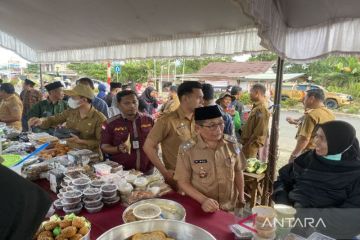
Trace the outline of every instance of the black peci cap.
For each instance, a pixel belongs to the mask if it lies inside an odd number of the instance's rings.
[[[215,118],[222,117],[222,113],[218,105],[210,105],[212,106],[200,107],[195,109],[195,121],[198,121],[211,119]]]

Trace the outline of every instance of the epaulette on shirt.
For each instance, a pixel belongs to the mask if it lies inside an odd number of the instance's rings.
[[[105,122],[108,124],[109,124],[114,121],[120,118],[121,116],[121,114],[117,114],[119,115],[116,115],[110,118]]]
[[[183,152],[184,150],[184,152],[189,150],[197,143],[192,139],[186,141],[180,145],[180,150],[181,148]]]
[[[237,143],[237,141],[236,137],[231,135],[225,134],[224,135],[224,140],[228,141],[232,143]]]

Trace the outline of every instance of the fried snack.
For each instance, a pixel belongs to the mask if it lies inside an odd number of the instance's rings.
[[[165,233],[161,231],[153,231],[155,232],[151,232],[150,235],[152,238],[161,240],[165,240],[167,237]]]
[[[78,232],[79,233],[84,236],[88,233],[90,229],[87,227],[85,226],[81,228]]]
[[[49,222],[44,225],[44,229],[49,231],[50,229],[50,231],[57,227],[58,226],[58,222],[52,221]]]
[[[131,240],[166,240],[167,238],[166,234],[164,232],[160,231],[153,231],[155,232],[145,233],[138,233],[132,236]]]
[[[45,238],[52,237],[53,237],[52,232],[50,231],[43,231],[39,233],[37,237],[37,240],[45,240]]]
[[[76,234],[72,237],[71,236],[70,240],[79,240],[84,236],[78,233]]]
[[[61,234],[59,235],[54,239],[57,240],[65,240],[69,239],[65,237]]]
[[[127,223],[137,221],[137,220],[134,214],[133,213],[133,209],[129,209],[125,214],[125,215],[124,217]]]
[[[129,134],[127,139],[124,143],[124,145],[125,145],[127,149],[127,152],[130,156],[131,152],[131,145],[130,134]]]
[[[41,237],[38,237],[37,240],[54,240],[54,238],[52,237],[45,236]]]
[[[59,222],[59,225],[61,229],[63,229],[72,225],[72,221],[68,220],[63,220]]]
[[[85,223],[83,219],[79,217],[75,217],[72,222],[72,226],[76,227],[80,229],[85,226]]]
[[[61,235],[66,238],[69,238],[73,236],[77,233],[77,228],[73,226],[68,226],[70,227],[67,227],[63,229],[62,230],[60,235]]]

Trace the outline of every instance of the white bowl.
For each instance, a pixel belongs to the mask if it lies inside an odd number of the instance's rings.
[[[161,208],[159,206],[152,204],[146,203],[135,207],[133,210],[133,213],[136,218],[140,220],[145,220],[158,218],[160,216],[161,212]]]

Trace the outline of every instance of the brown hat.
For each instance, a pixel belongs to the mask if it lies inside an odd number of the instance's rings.
[[[94,97],[94,93],[92,89],[88,86],[83,84],[78,84],[80,85],[76,85],[72,90],[64,90],[64,93],[69,96],[78,96],[85,97],[92,100]]]
[[[217,98],[219,99],[215,101],[217,102],[215,103],[220,104],[221,99],[225,98],[226,97],[230,97],[232,100],[233,101],[236,99],[234,95],[233,97],[229,92],[224,92],[222,93],[221,93],[219,98]]]

